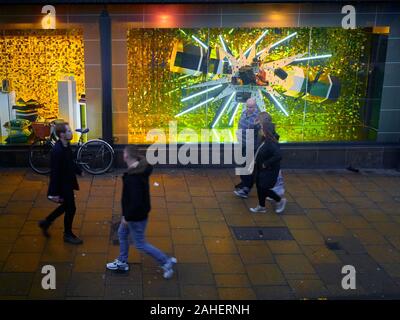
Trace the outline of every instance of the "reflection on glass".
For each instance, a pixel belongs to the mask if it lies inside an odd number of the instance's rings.
[[[5,30],[0,33],[0,78],[1,84],[0,102],[1,142],[10,144],[31,143],[36,138],[32,126],[32,122],[49,122],[61,117],[59,94],[60,90],[59,85],[66,77],[74,77],[74,86],[70,89],[77,95],[85,92],[84,57],[83,32],[79,29],[59,30]],[[68,113],[74,108],[74,102],[69,102],[69,107]],[[8,108],[9,117],[4,117],[3,113]],[[70,116],[69,121],[74,124]]]
[[[231,29],[205,28],[201,29],[132,29],[128,31],[128,87],[129,143],[152,143],[146,139],[147,132],[154,128],[164,129],[167,134],[170,121],[177,121],[177,130],[192,129],[197,135],[192,142],[216,141],[221,143],[236,141],[235,131],[246,99],[251,96],[256,98],[259,108],[270,113],[283,142],[320,141],[356,141],[376,138],[369,131],[369,119],[363,118],[363,99],[368,98],[367,86],[368,80],[368,60],[370,53],[371,33],[365,29],[347,30],[339,28],[273,28]],[[208,137],[201,134],[201,129],[213,129]],[[178,142],[185,142],[187,137],[177,137]]]

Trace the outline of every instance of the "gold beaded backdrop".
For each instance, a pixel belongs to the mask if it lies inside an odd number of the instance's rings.
[[[176,36],[176,32],[171,32],[171,29],[133,29],[128,31],[128,86],[129,90],[128,94],[129,126],[129,143],[144,143],[147,132],[150,128],[164,127],[173,117],[176,107],[176,99],[171,95],[167,95],[168,91],[174,89],[176,84],[173,80],[175,75],[169,71],[169,60]]]
[[[32,99],[36,100],[45,106],[38,111],[40,116],[44,118],[58,117],[58,103],[57,82],[61,76],[68,75],[73,75],[76,81],[77,87],[77,95],[85,92],[84,56],[83,34],[82,30],[78,29],[58,30],[8,30],[0,31],[0,80],[7,79],[10,81],[10,90],[16,92],[16,99],[21,98],[26,101]]]
[[[269,56],[269,60],[277,60],[300,53],[310,56],[328,53],[332,55],[329,59],[317,60],[303,67],[306,74],[316,74],[320,70],[338,78],[341,86],[339,99],[333,102],[321,103],[300,98],[284,97],[284,103],[290,115],[286,115],[265,98],[266,109],[271,115],[283,142],[314,141],[352,141],[374,139],[368,136],[369,129],[362,116],[365,111],[364,101],[367,95],[368,65],[370,50],[370,33],[363,29],[347,30],[339,28],[269,28],[269,33],[258,46],[263,48],[296,31],[298,36],[273,50]],[[215,75],[205,74],[198,76],[186,76],[182,73],[171,71],[169,64],[174,43],[179,42],[187,44],[200,45],[193,40],[193,35],[213,48],[220,46],[219,35],[224,38],[234,55],[238,56],[240,50],[246,50],[263,32],[266,28],[237,28],[233,29],[205,28],[203,29],[128,29],[128,85],[129,143],[146,143],[146,133],[153,128],[159,128],[167,130],[169,121],[178,120],[178,130],[189,128],[198,132],[204,128],[208,128],[220,104],[212,102],[180,117],[174,117],[186,107],[180,100],[190,93],[184,88],[213,79]],[[234,138],[240,115],[240,109],[236,116],[232,126],[228,126],[228,116],[224,113],[217,129],[230,129]]]

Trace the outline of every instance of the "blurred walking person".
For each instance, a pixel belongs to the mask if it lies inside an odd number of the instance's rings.
[[[152,172],[153,168],[147,161],[145,157],[139,155],[137,148],[133,146],[127,146],[124,150],[123,154],[124,160],[128,168],[123,176],[122,205],[122,217],[118,232],[120,247],[120,254],[113,262],[107,263],[106,268],[112,270],[129,271],[128,259],[129,251],[129,244],[128,235],[130,234],[137,249],[153,257],[159,264],[163,271],[163,277],[167,279],[171,278],[174,272],[173,267],[178,262],[176,258],[168,256],[160,250],[148,243],[145,239],[145,233],[148,220],[148,216],[151,209],[150,193],[149,178]]]

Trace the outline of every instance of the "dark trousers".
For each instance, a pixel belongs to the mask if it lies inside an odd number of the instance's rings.
[[[254,183],[254,174],[250,174],[248,175],[240,175],[240,178],[241,182],[237,185],[234,187],[238,188],[242,188],[246,187],[250,190],[252,187]],[[242,148],[242,155],[245,155],[245,151],[246,147],[245,144]],[[246,164],[243,165],[243,166],[244,167]]]
[[[271,198],[277,202],[279,202],[281,201],[281,197],[275,193],[272,189],[268,189],[258,186],[257,187],[257,192],[259,203],[260,206],[265,207],[266,197],[270,197]]]
[[[253,174],[248,174],[250,175],[240,175],[240,180],[241,180],[240,184],[240,188],[247,187],[249,189],[251,189],[253,185]]]
[[[65,213],[64,218],[64,230],[65,234],[72,234],[72,228],[73,220],[75,215],[76,209],[75,202],[74,193],[71,189],[71,191],[64,192],[64,195],[61,197],[64,199],[63,203],[56,208],[46,219],[46,221],[50,224],[56,219],[64,213]]]

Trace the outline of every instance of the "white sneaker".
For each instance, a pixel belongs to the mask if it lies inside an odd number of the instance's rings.
[[[272,198],[268,197],[265,199],[269,201],[274,201]]]
[[[169,279],[173,276],[174,272],[173,267],[177,262],[177,259],[174,257],[169,257],[167,261],[162,267],[163,271],[164,271],[163,276],[165,279]]]
[[[121,260],[115,259],[114,261],[106,264],[106,268],[110,270],[116,270],[127,271],[129,270],[129,266],[128,263],[120,261]]]
[[[266,208],[259,205],[258,206],[254,208],[250,208],[250,211],[254,213],[266,213]]]
[[[237,189],[239,190],[234,190],[234,194],[239,197],[246,199],[248,198],[248,194],[245,190],[241,189]]]
[[[281,198],[281,201],[276,203],[276,207],[275,211],[276,213],[280,213],[284,211],[287,201],[286,198]]]

